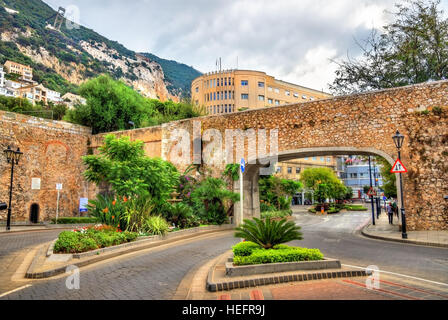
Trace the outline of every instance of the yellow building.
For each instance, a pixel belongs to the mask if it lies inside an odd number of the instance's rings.
[[[263,72],[246,70],[225,70],[227,71],[214,72],[205,74],[197,78],[192,82],[191,91],[192,101],[197,105],[204,106],[209,114],[225,114],[243,110],[277,106],[287,104],[316,100],[330,97],[332,96],[321,91],[311,89],[276,79]]]
[[[22,79],[26,81],[32,81],[33,79],[33,69],[29,66],[24,65],[14,62],[8,60],[4,65],[5,69],[7,73],[12,73],[21,75]]]
[[[330,156],[320,156],[316,157],[306,158],[288,161],[283,162],[276,164],[276,171],[275,175],[281,178],[291,180],[300,180],[301,174],[306,168],[326,167],[331,169],[337,172],[337,158]]]

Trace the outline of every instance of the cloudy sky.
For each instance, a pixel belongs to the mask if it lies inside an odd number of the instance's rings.
[[[333,81],[336,65],[329,60],[345,58],[348,52],[352,57],[359,54],[353,39],[364,40],[373,28],[379,29],[392,18],[385,10],[393,11],[393,2],[388,0],[210,0],[43,0],[54,8],[76,6],[79,10],[81,25],[91,28],[110,39],[118,41],[130,49],[139,52],[150,52],[166,59],[172,59],[192,66],[202,72],[215,71],[216,58],[222,57],[222,64],[224,69],[236,68],[238,62],[239,69],[251,69],[263,71],[279,79],[318,89],[327,90],[327,84]],[[443,6],[448,12],[448,0],[443,0]]]

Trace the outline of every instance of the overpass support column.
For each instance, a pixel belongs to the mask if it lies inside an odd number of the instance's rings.
[[[259,171],[257,167],[256,170],[252,169],[245,169],[247,170],[244,176],[243,186],[244,194],[243,204],[244,210],[243,219],[251,219],[255,217],[260,218],[260,207],[259,184]],[[239,225],[241,220],[240,205],[238,201],[234,206],[234,221],[236,225]],[[240,184],[239,180],[234,183],[234,192],[239,193],[240,188]]]

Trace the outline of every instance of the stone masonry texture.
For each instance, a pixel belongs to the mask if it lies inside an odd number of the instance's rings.
[[[448,80],[417,85],[271,108],[260,109],[225,115],[210,116],[173,122],[161,126],[115,133],[144,141],[147,155],[153,157],[161,157],[169,161],[177,142],[169,140],[175,129],[186,129],[190,134],[190,158],[193,159],[193,123],[199,120],[202,132],[211,129],[219,130],[225,140],[225,129],[253,129],[257,132],[263,129],[269,130],[278,129],[279,161],[315,155],[362,154],[381,155],[392,163],[397,157],[397,151],[392,139],[397,129],[406,137],[402,152],[402,159],[409,172],[403,175],[408,230],[448,230],[448,202],[443,197],[448,194],[448,96]],[[14,114],[20,121],[8,119],[13,114],[0,113],[1,131],[1,148],[12,142],[23,148],[27,154],[20,168],[19,188],[15,192],[15,200],[20,208],[16,213],[16,218],[27,219],[31,202],[39,200],[45,208],[46,216],[51,215],[56,194],[52,185],[59,176],[65,177],[72,193],[66,195],[67,207],[76,208],[79,194],[86,193],[94,196],[94,188],[87,185],[82,178],[82,164],[80,158],[90,147],[95,154],[105,135],[90,136],[86,128],[51,121],[51,126],[36,127],[32,122],[38,120]],[[32,174],[45,176],[46,191],[37,192],[30,190]],[[5,198],[7,193],[6,182],[9,171],[2,160],[1,197]],[[258,180],[249,175],[245,180],[245,188],[255,194],[259,191],[254,186]],[[221,163],[209,168],[213,175],[219,175],[226,163]],[[248,196],[249,205],[256,209],[257,195]],[[181,172],[188,164],[176,165]],[[203,151],[210,142],[202,141]],[[257,170],[247,170],[253,176]],[[66,215],[75,211],[67,210]],[[59,132],[53,127],[61,127]]]

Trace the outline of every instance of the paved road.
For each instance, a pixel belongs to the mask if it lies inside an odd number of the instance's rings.
[[[80,290],[68,290],[66,286],[66,278],[36,282],[30,287],[7,296],[2,299],[32,299],[55,300],[80,299],[105,299],[120,300],[124,299],[143,300],[165,300],[172,299],[179,284],[191,268],[198,266],[230,249],[232,245],[236,244],[239,240],[233,237],[232,233],[226,232],[218,235],[179,245],[180,244],[152,250],[148,253],[139,254],[127,259],[117,259],[95,266],[81,270],[80,275]]]
[[[161,248],[92,266],[81,270],[80,279],[80,290],[68,290],[65,284],[66,278],[31,282],[32,286],[5,296],[3,299],[48,299],[52,300],[69,299],[171,299],[183,277],[193,268],[200,265],[225,252],[239,240],[233,238],[232,232],[208,238]],[[304,240],[292,243],[300,246],[320,248],[326,256],[341,259],[343,264],[365,267],[375,264],[382,270],[440,282],[448,283],[448,249],[433,248],[367,239],[355,234],[354,230],[367,222],[370,218],[370,213],[346,213],[325,217],[313,216],[303,212],[295,215],[296,222],[303,227]]]
[[[369,239],[355,233],[356,229],[363,225],[371,219],[371,212],[349,212],[328,216],[315,216],[302,212],[295,215],[297,224],[301,226],[305,240],[293,242],[294,245],[320,248],[326,257],[339,258],[345,264],[366,267],[372,265],[378,266],[381,270],[413,276],[439,282],[448,283],[448,249],[412,245]]]

